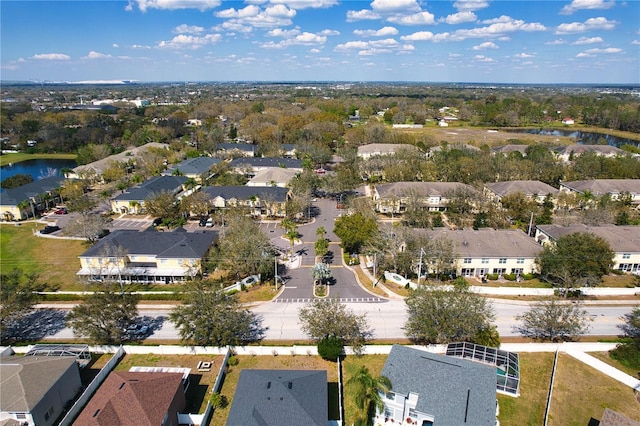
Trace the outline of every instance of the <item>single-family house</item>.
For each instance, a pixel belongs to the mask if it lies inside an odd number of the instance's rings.
[[[246,143],[235,143],[231,142],[229,143],[221,143],[217,145],[216,150],[216,154],[221,155],[227,155],[249,157],[254,157],[257,149],[257,145]]]
[[[51,357],[42,356],[38,357],[30,356],[9,356],[0,358],[0,424],[13,421],[18,425],[32,425],[46,426],[53,425],[82,388],[78,364],[74,357],[61,356]]]
[[[212,177],[211,168],[221,162],[221,159],[211,157],[201,156],[202,157],[190,158],[168,168],[162,175],[167,176],[175,175],[190,178],[201,184],[203,183],[203,177],[206,179]]]
[[[520,153],[525,158],[527,154],[527,149],[530,145],[520,144],[508,144],[503,146],[499,146],[492,148],[492,153],[495,154],[501,153],[507,156],[515,152]]]
[[[0,212],[3,221],[17,221],[36,216],[50,207],[61,201],[59,194],[59,190],[63,185],[65,178],[58,176],[50,176],[15,188],[3,190],[0,194]]]
[[[275,186],[284,188],[288,187],[289,183],[294,177],[300,173],[299,171],[293,169],[273,168],[269,168],[256,173],[254,177],[249,180],[246,185],[256,187],[264,187]]]
[[[282,168],[294,170],[299,172],[303,171],[302,160],[290,158],[260,157],[255,157],[253,158],[236,158],[229,163],[230,168],[236,173],[252,176],[261,171],[271,168]]]
[[[575,120],[573,118],[569,117],[566,117],[562,119],[562,124],[567,125],[571,125],[575,124]]]
[[[151,142],[141,146],[128,149],[120,153],[112,155],[100,160],[84,165],[78,166],[66,175],[69,178],[93,179],[101,180],[103,171],[109,168],[114,162],[125,163],[134,166],[138,158],[141,158],[148,153],[150,149],[169,149],[169,144]]]
[[[272,370],[242,369],[227,421],[228,426],[300,425],[311,426],[326,426],[328,422],[328,391],[327,374],[325,370]]]
[[[559,191],[555,188],[541,181],[527,180],[517,180],[513,181],[508,181],[488,183],[484,185],[484,195],[489,199],[499,204],[503,197],[517,193],[522,193],[526,198],[534,200],[538,203],[543,203],[548,194],[555,198]]]
[[[496,367],[458,358],[435,354],[419,349],[394,344],[380,374],[391,381],[392,387],[386,394],[381,395],[384,406],[383,410],[375,413],[374,424],[393,425],[447,426],[451,425],[496,426],[497,401],[496,396]]]
[[[206,231],[194,232],[175,231],[171,232],[160,232],[151,229],[141,232],[134,230],[115,230],[103,238],[79,256],[81,268],[77,275],[95,281],[110,280],[121,282],[165,283],[183,282],[202,272],[202,261],[217,237],[217,232]]]
[[[622,156],[627,155],[626,151],[611,145],[602,145],[594,144],[596,145],[582,144],[572,144],[560,148],[555,151],[557,157],[559,157],[562,161],[567,162],[573,158],[587,153],[592,153],[598,156],[611,157]]]
[[[584,233],[590,233],[606,240],[614,253],[613,268],[625,272],[640,275],[640,226],[618,226],[614,225],[592,226],[587,226],[583,224],[575,224],[570,226],[550,225],[536,225],[535,239],[542,245],[552,244],[561,237],[570,234],[579,232]]]
[[[594,196],[599,197],[606,194],[610,195],[612,200],[616,200],[625,195],[630,196],[632,205],[636,208],[640,207],[640,179],[594,179],[592,180],[585,180],[565,182],[560,183],[560,191],[581,194],[589,193]]]
[[[176,426],[180,424],[178,414],[186,408],[185,389],[183,385],[183,372],[150,372],[112,371],[101,385],[75,420],[74,425],[93,426],[110,426],[114,425],[123,426]]]
[[[451,230],[442,228],[432,230],[414,229],[414,233],[423,233],[431,240],[442,239],[453,243],[454,261],[452,266],[455,270],[457,275],[468,277],[483,277],[490,273],[499,275],[510,274],[520,275],[534,273],[537,269],[535,258],[543,248],[521,230],[501,229],[496,230],[487,228],[476,230],[471,229]],[[433,271],[431,265],[426,263],[423,270],[430,272],[443,272],[441,271]]]
[[[241,186],[212,186],[203,188],[202,192],[207,196],[212,207],[217,210],[222,210],[233,207],[242,207],[247,209],[247,214],[256,217],[284,217],[286,212],[285,207],[289,192],[289,189],[276,186],[263,187]]]
[[[111,208],[114,213],[135,214],[143,213],[145,210],[144,204],[146,199],[164,192],[168,192],[177,197],[184,189],[184,185],[189,179],[184,176],[157,176],[137,186],[128,189],[115,197],[111,201]]]
[[[394,182],[396,183],[381,184],[374,187],[372,193],[372,198],[377,212],[389,214],[393,214],[404,213],[411,202],[417,202],[425,211],[442,211],[446,210],[450,195],[453,191],[464,190],[471,192],[476,192],[470,185],[457,182]]]
[[[358,146],[357,151],[357,156],[365,160],[370,158],[374,156],[391,155],[395,155],[398,151],[405,150],[410,150],[419,153],[419,151],[417,147],[413,145],[407,144],[374,143],[365,145]]]
[[[295,144],[282,144],[280,151],[282,156],[288,158],[294,158],[296,157],[297,149]]]

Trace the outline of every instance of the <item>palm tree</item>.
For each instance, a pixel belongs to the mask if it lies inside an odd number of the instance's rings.
[[[317,228],[315,234],[320,238],[324,238],[326,234],[326,231],[324,227],[322,226],[321,226]]]
[[[391,381],[386,376],[373,377],[366,366],[361,366],[351,378],[347,381],[347,385],[355,387],[354,398],[357,407],[359,408],[360,412],[356,421],[355,425],[368,425],[375,412],[384,410],[384,404],[382,395],[387,393],[392,387]]]
[[[282,228],[286,230],[285,235],[289,240],[291,245],[291,255],[293,255],[293,251],[295,240],[299,237],[299,233],[297,231],[297,226],[292,220],[288,219],[283,219],[281,223]]]
[[[311,271],[311,275],[312,279],[320,284],[322,284],[324,280],[326,280],[330,278],[332,274],[330,268],[327,264],[323,263],[318,263],[313,266]]]

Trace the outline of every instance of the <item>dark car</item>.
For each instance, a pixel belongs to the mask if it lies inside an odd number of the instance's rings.
[[[199,226],[201,227],[205,227],[207,223],[208,218],[206,217],[202,217],[199,221]]]
[[[104,237],[110,233],[111,232],[107,229],[103,229],[95,235],[96,240],[97,239],[100,239]]]
[[[162,222],[162,218],[157,218],[153,220],[152,225],[154,227],[155,227],[159,226]]]
[[[42,234],[50,234],[57,231],[61,229],[59,226],[53,225],[44,226],[46,227],[39,232]]]

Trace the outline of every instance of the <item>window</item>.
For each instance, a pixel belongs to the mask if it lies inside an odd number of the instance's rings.
[[[15,414],[17,419],[26,419],[26,414],[24,413],[17,413]]]
[[[418,415],[414,408],[410,408],[408,414],[409,417],[415,420],[416,419],[418,418]]]
[[[524,264],[524,258],[518,258],[517,260],[517,264]]]
[[[489,259],[487,258],[482,258],[481,263],[483,264],[487,264],[489,263]]]
[[[499,264],[506,264],[506,258],[499,258]]]
[[[167,259],[160,259],[160,264],[165,264],[167,263]]]
[[[463,263],[468,264],[472,263],[472,259],[470,258],[464,258]]]
[[[630,259],[630,253],[624,253],[622,256],[623,259]]]

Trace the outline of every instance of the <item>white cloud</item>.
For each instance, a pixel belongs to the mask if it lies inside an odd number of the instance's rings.
[[[490,24],[501,23],[512,22],[515,20],[511,17],[506,15],[501,15],[500,17],[491,19],[485,20],[482,21],[483,24]]]
[[[192,25],[183,24],[174,28],[173,32],[177,34],[198,34],[204,32],[205,29],[203,27]]]
[[[142,12],[146,12],[147,9],[164,9],[168,10],[185,9],[197,9],[201,11],[217,7],[221,4],[221,0],[134,0],[138,7]],[[133,6],[131,0],[125,9],[129,11],[133,9]]]
[[[413,14],[404,16],[400,15],[392,16],[386,19],[390,22],[402,25],[431,25],[435,23],[435,18],[433,14],[427,11],[424,11]]]
[[[483,55],[477,55],[473,58],[476,60],[482,62],[494,62],[494,59],[487,57]]]
[[[376,20],[381,18],[381,16],[373,11],[368,9],[364,9],[359,11],[350,11],[352,10],[347,11],[347,22],[353,22],[361,20]]]
[[[543,44],[552,46],[557,45],[562,45],[567,44],[567,41],[566,41],[562,39],[555,39],[557,40],[549,41],[548,41]]]
[[[577,11],[586,9],[590,10],[597,9],[608,9],[614,6],[615,3],[614,0],[609,1],[601,0],[573,0],[570,4],[563,7],[559,13],[563,15],[568,15],[572,14]]]
[[[90,51],[86,57],[84,58],[89,59],[104,59],[111,58],[111,55],[105,54],[100,53],[95,51]]]
[[[264,28],[283,27],[288,26],[292,24],[292,18],[296,16],[296,10],[287,8],[284,4],[278,4],[266,7],[263,11],[260,7],[254,5],[249,5],[242,9],[237,10],[232,8],[217,12],[213,15],[220,18],[229,20],[225,23],[215,28],[224,28],[225,24],[229,27],[236,27],[245,32],[250,32],[247,26]]]
[[[253,31],[253,27],[249,25],[246,25],[236,20],[232,20],[230,21],[226,21],[216,26],[212,27],[212,31],[220,32],[225,31],[229,33],[233,33],[237,32],[242,33],[249,33]]]
[[[353,33],[359,36],[370,37],[376,37],[389,36],[398,34],[398,30],[394,27],[386,26],[378,30],[354,30]]]
[[[405,36],[401,36],[401,39],[407,41],[427,41],[433,39],[433,33],[428,31],[421,31]]]
[[[222,38],[220,34],[208,34],[202,37],[181,34],[168,41],[161,41],[157,46],[161,48],[180,49],[189,49],[194,50],[210,44],[214,44]]]
[[[214,13],[215,16],[219,18],[226,19],[238,18],[239,19],[257,16],[257,15],[261,13],[261,9],[257,6],[253,5],[249,5],[244,8],[236,10],[235,8],[232,8],[220,11]]]
[[[589,44],[600,43],[604,40],[600,37],[589,37],[591,38],[584,37],[580,37],[579,39],[572,43],[572,45],[584,45]]]
[[[300,29],[298,28],[293,29],[289,30],[285,30],[278,28],[277,28],[267,32],[267,35],[273,37],[292,37],[297,35],[300,34]]]
[[[488,1],[484,0],[460,0],[455,2],[453,6],[460,12],[467,11],[473,11],[485,8],[489,6]]]
[[[151,47],[146,45],[141,45],[135,44],[131,46],[131,48],[136,49],[151,49]]]
[[[630,43],[633,45],[640,45],[640,40],[634,40]]]
[[[300,10],[308,8],[326,8],[334,6],[338,4],[338,0],[270,0],[270,3],[275,4],[281,4],[285,5],[290,8]]]
[[[47,53],[45,54],[37,54],[32,57],[32,59],[43,60],[49,60],[64,61],[69,60],[72,58],[68,55],[59,53]]]
[[[453,14],[449,15],[445,18],[441,18],[442,21],[452,25],[470,22],[474,22],[477,20],[477,16],[471,11],[463,11]]]
[[[295,37],[283,40],[277,43],[272,42],[262,43],[261,47],[269,49],[281,49],[289,46],[298,45],[314,45],[323,44],[327,42],[327,37],[307,32],[302,33],[295,36]]]
[[[593,56],[586,53],[582,52],[576,55],[577,58],[591,57]]]
[[[509,33],[520,32],[534,32],[545,31],[546,27],[540,23],[527,23],[522,20],[510,20],[512,21],[495,23],[488,26],[469,29],[461,29],[451,33],[446,32],[434,35],[434,41],[461,41],[470,38],[496,38],[502,41]]]
[[[565,23],[558,26],[555,33],[557,34],[561,34],[580,33],[593,30],[610,30],[614,29],[618,22],[612,20],[610,21],[603,17],[598,17],[596,18],[590,18],[583,22],[585,23],[576,22],[570,23]]]
[[[112,43],[112,47],[117,48],[119,48],[119,45],[116,43],[114,43],[113,45]]]
[[[401,44],[396,40],[392,38],[367,41],[350,41],[346,43],[340,44],[335,47],[333,51],[342,52],[347,52],[358,51],[358,56],[369,56],[379,54],[393,53],[404,54],[410,53],[416,49],[412,44]]]
[[[336,30],[325,29],[318,33],[319,35],[328,36],[336,36],[340,35],[340,32]]]
[[[371,8],[375,11],[381,13],[398,13],[417,12],[421,10],[420,6],[416,0],[373,0],[371,3]]]
[[[526,53],[527,52],[524,52],[516,54],[515,53],[514,57],[523,59],[535,57],[535,55]]]
[[[586,50],[584,53],[593,54],[598,54],[602,53],[607,54],[613,54],[622,52],[622,49],[618,48],[614,48],[610,47],[611,48],[603,48],[605,49],[595,48]]]
[[[473,50],[480,50],[495,49],[499,49],[499,46],[492,42],[484,42],[480,44],[472,47]]]

